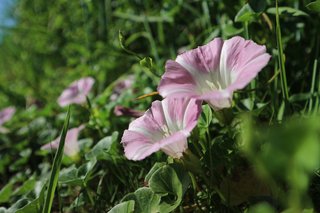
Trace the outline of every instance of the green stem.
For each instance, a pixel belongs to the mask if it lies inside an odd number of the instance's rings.
[[[88,188],[86,183],[83,183],[86,193],[89,199],[91,205],[94,206],[94,201],[92,196]]]
[[[286,73],[284,55],[283,50],[281,33],[279,17],[278,2],[278,0],[276,0],[276,34],[278,50],[278,61],[280,68],[281,72],[280,75],[281,79],[282,95],[286,102],[288,102],[289,98],[288,88],[287,83]]]
[[[249,37],[249,24],[246,20],[246,22],[244,22],[244,27],[245,39],[247,39],[248,41]]]
[[[314,95],[313,95],[315,91],[316,84],[316,80],[318,64],[319,45],[320,41],[320,36],[318,36],[316,37],[315,46],[316,50],[315,51],[315,59],[313,65],[313,70],[311,86],[310,90],[311,96],[309,103],[308,113],[310,114],[312,110],[313,104]],[[317,113],[318,109],[319,95],[320,94],[318,94],[315,101],[316,101],[316,104],[314,109],[314,113]],[[318,86],[318,90],[320,89]]]

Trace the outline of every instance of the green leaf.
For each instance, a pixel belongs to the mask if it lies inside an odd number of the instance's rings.
[[[145,178],[145,182],[149,182],[150,179],[155,172],[159,169],[165,165],[167,164],[163,162],[156,162],[149,172],[148,173]]]
[[[252,9],[249,5],[250,4],[245,4],[240,10],[235,17],[235,22],[250,22],[256,19],[257,17],[257,15]]]
[[[310,3],[306,5],[307,8],[312,11],[319,12],[320,12],[320,0],[316,0],[316,1]]]
[[[55,191],[58,181],[59,173],[62,159],[63,155],[65,140],[69,124],[70,116],[70,106],[68,109],[67,116],[66,116],[60,140],[58,149],[55,155],[51,172],[49,183],[49,185],[45,199],[44,207],[42,213],[50,213],[53,201]]]
[[[202,128],[208,128],[211,122],[213,117],[211,107],[207,104],[208,105],[203,105],[202,108],[202,112],[200,118],[198,122],[199,127]]]
[[[114,132],[111,136],[108,136],[102,139],[94,146],[90,152],[85,155],[85,158],[88,160],[93,160],[95,159],[100,160],[104,160],[113,161],[114,159],[118,157],[116,150],[116,144],[118,136],[118,132]]]
[[[132,55],[136,57],[140,60],[143,58],[141,57],[136,53],[132,51],[127,48],[126,49],[125,43],[125,39],[123,34],[120,30],[118,36],[120,46],[124,51],[130,55]]]
[[[184,190],[186,187],[183,185],[189,185],[190,182],[184,180],[184,176],[185,177],[189,178],[188,174],[185,171],[184,174],[178,175],[174,168],[169,165],[165,165],[157,170],[151,177],[149,183],[150,188],[157,194],[161,195],[160,212],[171,212],[181,203]]]
[[[75,185],[82,186],[86,184],[86,181],[90,175],[93,170],[93,169],[96,164],[96,160],[92,160],[80,166],[78,169],[73,164],[71,167],[61,170],[59,178],[59,182],[65,184],[71,185]]]
[[[153,74],[158,77],[162,77],[158,75],[153,63],[153,61],[151,57],[143,57],[145,58],[141,59],[139,63],[140,63],[140,65],[146,68]]]
[[[132,200],[128,200],[130,201],[123,202],[113,207],[109,212],[110,213],[130,213],[134,212],[134,210],[135,202]]]
[[[12,212],[19,213],[30,213],[41,212],[41,208],[44,202],[44,196],[45,188],[46,188],[43,182],[39,181],[38,184],[36,184],[34,192],[28,193],[34,195],[34,193],[35,193],[37,197],[33,199],[28,198],[28,196],[26,196],[21,199],[20,199],[13,204],[11,206],[9,209],[0,208],[0,213],[2,212],[7,213],[14,213]],[[36,192],[38,186],[41,187],[39,193]]]
[[[300,93],[298,94],[294,94],[289,97],[289,102],[292,103],[300,101],[304,101],[310,99],[312,96],[312,94],[308,93]]]
[[[254,12],[259,13],[264,11],[265,10],[267,5],[267,1],[265,0],[249,0],[248,3],[250,7],[251,7]]]
[[[265,203],[260,203],[258,204],[257,204],[253,206],[248,209],[247,213],[257,213],[255,212],[264,213],[272,213],[276,212],[274,210],[269,204]]]
[[[3,187],[0,192],[0,203],[5,203],[5,202],[9,201],[11,195],[13,190],[13,187],[15,182],[13,181],[10,182]]]
[[[309,16],[308,14],[300,10],[289,7],[278,7],[279,13],[279,15],[284,15],[288,14],[294,16]],[[275,15],[276,15],[276,7],[272,7],[267,10],[267,14],[268,13]]]
[[[144,187],[137,190],[133,193],[128,194],[128,195],[123,198],[123,201],[130,200],[134,200],[135,202],[135,212],[138,213],[161,212],[160,211],[160,201],[161,197],[153,192],[150,188]]]
[[[40,212],[41,210],[41,206],[43,205],[44,201],[45,197],[44,199],[45,186],[43,186],[43,187],[40,194],[38,198],[35,199],[23,207],[16,211],[16,213],[31,213]]]
[[[16,189],[13,194],[16,195],[22,195],[33,190],[36,183],[36,181],[35,176],[31,176],[30,178],[23,183],[23,185]]]

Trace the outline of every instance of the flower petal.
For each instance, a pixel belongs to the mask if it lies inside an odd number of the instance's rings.
[[[234,91],[245,87],[261,70],[269,62],[270,55],[266,53],[266,47],[258,44],[250,40],[246,40],[237,36],[223,42],[222,38],[217,38],[205,45],[186,52],[178,56],[175,63],[171,61],[167,61],[166,71],[161,80],[158,90],[163,97],[187,97],[205,101],[209,103],[211,107],[217,110],[231,106],[232,100],[232,95]]]
[[[199,99],[206,101],[214,110],[218,110],[231,107],[232,103],[232,92],[231,92],[228,90],[218,90],[210,92],[209,92],[200,96]]]
[[[162,101],[162,104],[165,117],[167,121],[167,125],[169,129],[177,131],[184,129],[190,131],[196,126],[198,118],[202,110],[201,107],[201,101],[198,101],[194,99],[182,98],[174,98],[176,99],[171,98],[167,98]]]
[[[263,45],[259,45],[254,42],[250,40],[246,40],[238,36],[237,36],[225,41],[225,42],[221,51],[220,72],[221,79],[227,87],[232,90],[241,89],[247,85],[268,62],[270,58],[270,55],[266,53],[266,47]]]
[[[125,130],[125,131],[122,138],[122,144],[124,145],[125,155],[128,159],[133,160],[141,160],[155,152],[160,150],[160,148],[157,143],[155,143],[143,134],[142,133],[129,130]]]
[[[77,128],[73,128],[69,130],[68,131],[66,135],[65,141],[64,152],[67,155],[72,157],[73,156],[80,152],[79,151],[78,137],[80,132],[84,129],[84,125],[82,125]],[[42,146],[41,149],[51,150],[52,149],[58,149],[60,141],[60,135],[59,137],[52,141]]]
[[[41,149],[46,150],[57,149],[59,146],[60,137],[59,137],[54,140],[42,146]]]
[[[114,110],[114,114],[117,116],[125,116],[132,117],[136,118],[141,116],[145,113],[144,112],[137,110],[136,110],[126,107],[120,105],[116,105],[118,106],[115,106]]]
[[[94,83],[94,79],[90,77],[86,77],[73,82],[69,87],[65,89],[59,97],[58,100],[58,104],[62,107],[66,106],[70,104],[81,104],[85,102],[86,102],[86,97],[90,91]]]
[[[85,96],[89,93],[92,87],[95,82],[95,80],[91,77],[84,77],[86,78],[79,79],[77,83],[78,89],[81,93]]]
[[[130,123],[129,129],[124,132],[121,142],[124,147],[126,158],[133,160],[141,160],[155,152],[161,149],[170,156],[177,158],[181,157],[183,152],[187,149],[187,138],[190,134],[190,132],[195,126],[201,111],[201,102],[191,99],[183,98],[179,99],[167,98],[162,101],[157,101],[153,102],[151,108],[141,117]]]
[[[64,150],[65,154],[69,156],[73,156],[80,152],[78,141],[78,137],[81,131],[84,127],[83,125],[77,128],[73,128],[68,131],[66,137]]]
[[[223,40],[220,38],[215,38],[215,39],[208,43],[209,44],[204,45],[192,50],[187,51],[177,57],[176,61],[179,63],[182,61],[192,67],[196,70],[202,72],[213,72],[218,71],[219,68],[220,58],[221,49],[223,44]]]
[[[202,111],[201,104],[202,106],[202,101],[197,100],[195,99],[191,99],[186,107],[184,112],[183,125],[184,129],[190,132],[191,132],[196,125],[197,125],[198,119]]]
[[[183,153],[188,147],[187,138],[190,134],[188,131],[179,131],[175,133],[159,142],[161,149],[164,152],[168,155],[174,158],[178,158],[182,157]]]
[[[0,111],[0,126],[4,123],[10,120],[16,111],[15,107],[8,107],[4,108],[4,109]]]
[[[162,77],[162,78],[158,87],[158,90],[161,96],[165,97],[169,96],[173,96],[172,97],[177,95],[181,97],[185,94],[189,96],[188,97],[197,95],[196,92],[196,84],[194,80],[192,75],[183,67],[178,63],[174,61],[170,60],[168,60],[166,64],[166,71]]]

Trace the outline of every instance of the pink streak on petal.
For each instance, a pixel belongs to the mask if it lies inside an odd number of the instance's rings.
[[[187,137],[191,134],[187,131],[177,131],[179,132],[175,132],[175,133],[159,142],[162,151],[163,151],[168,155],[173,157],[174,158],[178,158],[182,157],[184,151],[188,148],[187,139]]]
[[[202,101],[197,100],[195,99],[191,99],[186,107],[183,120],[183,125],[185,129],[186,130],[190,132],[191,132],[196,125],[197,125],[198,119],[202,111],[201,104],[202,106]]]
[[[219,67],[220,58],[220,54],[223,43],[223,40],[220,38],[215,38],[215,39],[208,43],[208,44],[198,47],[198,48],[187,51],[178,56],[177,59],[181,57],[186,63],[190,65],[195,69],[201,72],[208,72],[217,71]]]
[[[162,78],[158,87],[158,90],[161,96],[165,97],[177,94],[181,95],[185,94],[189,96],[196,95],[196,84],[194,80],[192,75],[184,68],[178,63],[174,61],[170,60],[168,60],[166,64],[166,71]]]
[[[151,111],[154,121],[159,125],[157,126],[161,127],[165,125],[167,125],[167,123],[165,119],[164,114],[162,103],[161,101],[154,101],[152,104],[150,111]]]
[[[220,73],[222,79],[225,80],[227,87],[237,82],[238,86],[237,86],[232,89],[241,89],[249,83],[257,74],[265,66],[266,66],[270,58],[270,55],[266,53],[266,47],[263,45],[259,45],[254,42],[250,40],[246,40],[238,36],[237,36],[225,41],[221,53]]]
[[[233,91],[237,90],[242,89],[248,84],[249,84],[251,80],[255,78],[260,71],[267,65],[271,57],[269,54],[264,54],[259,56],[242,68],[238,77],[228,88]]]
[[[181,98],[179,99],[167,98],[162,101],[163,108],[165,108],[164,111],[168,113],[168,117],[170,118],[170,122],[167,122],[169,129],[173,129],[177,130],[181,129],[185,129],[185,128],[190,131],[194,128],[197,123],[197,117],[198,119],[200,112],[201,114],[201,101],[197,101],[194,99]],[[174,106],[176,107],[171,107]]]
[[[122,143],[124,147],[126,157],[131,160],[141,160],[155,152],[159,150],[160,150],[160,148],[157,143],[153,143],[152,140],[141,133],[129,130],[125,130],[125,131],[122,138]]]

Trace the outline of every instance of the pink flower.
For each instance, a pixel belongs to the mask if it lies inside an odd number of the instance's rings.
[[[81,104],[86,102],[86,97],[90,91],[95,81],[92,77],[85,77],[73,82],[69,87],[64,90],[58,99],[58,104],[62,107],[66,106],[70,104]]]
[[[15,107],[7,107],[0,111],[0,126],[1,126],[6,122],[10,120],[16,111]]]
[[[135,79],[134,75],[130,75],[125,79],[120,81],[114,86],[113,91],[110,97],[110,100],[114,101],[120,96],[122,92],[132,87],[133,84]]]
[[[183,153],[188,147],[187,142],[187,138],[192,130],[197,125],[197,120],[201,112],[201,102],[194,99],[180,98],[167,98],[162,101],[154,101],[150,109],[141,117],[130,123],[129,129],[124,132],[121,143],[124,145],[125,155],[128,159],[135,160],[141,160],[155,152],[161,150],[174,158],[178,158],[182,157]]]
[[[64,152],[67,156],[72,157],[76,156],[79,152],[78,135],[79,137],[80,132],[84,129],[84,125],[82,125],[76,128],[69,129],[66,135],[65,141]],[[41,149],[48,150],[54,149],[58,149],[60,141],[60,136],[51,142],[42,146]]]
[[[145,113],[144,112],[136,110],[126,107],[118,105],[116,106],[115,106],[114,110],[114,114],[117,116],[125,116],[134,117],[136,118],[141,116]]]
[[[234,91],[244,88],[267,64],[271,56],[266,53],[266,47],[258,44],[250,40],[246,40],[237,36],[225,41],[220,38],[217,38],[205,45],[178,55],[175,61],[171,60],[167,61],[166,66],[166,71],[162,78],[158,88],[159,93],[164,97],[188,97],[206,101],[215,110],[231,107],[232,101],[232,96]]]

